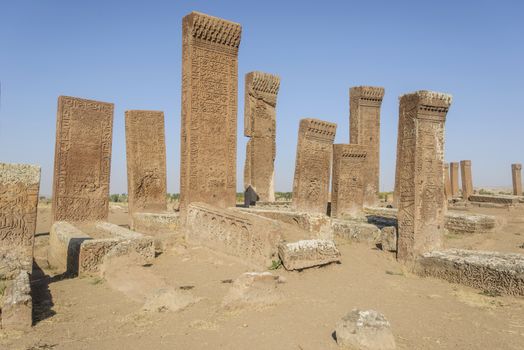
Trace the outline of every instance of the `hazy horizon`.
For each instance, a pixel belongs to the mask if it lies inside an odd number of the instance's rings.
[[[257,70],[280,75],[281,83],[277,104],[277,153],[275,165],[275,191],[290,192],[292,188],[298,127],[300,118],[311,117],[338,123],[336,143],[349,143],[349,87],[361,85],[383,86],[386,90],[381,112],[381,191],[392,191],[394,181],[399,95],[419,90],[432,90],[453,94],[453,101],[446,122],[445,161],[471,160],[474,187],[511,187],[511,163],[524,163],[523,117],[520,102],[524,93],[524,47],[521,36],[524,32],[523,3],[516,1],[479,1],[472,4],[442,1],[437,4],[408,1],[391,2],[387,1],[359,2],[338,1],[317,3],[266,1],[262,7],[241,1],[196,1],[176,2],[92,1],[84,3],[31,1],[4,2],[0,16],[0,84],[0,162],[40,164],[42,168],[41,195],[50,196],[52,184],[57,100],[60,94],[115,103],[110,193],[127,193],[124,121],[124,111],[132,109],[162,110],[165,114],[168,193],[179,193],[180,140],[181,18],[194,10],[240,23],[243,29],[239,57],[237,171],[237,192],[242,191],[245,148],[248,138],[243,136],[244,74]]]

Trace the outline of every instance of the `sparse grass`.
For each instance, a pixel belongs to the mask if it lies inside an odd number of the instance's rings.
[[[269,270],[276,270],[282,267],[282,263],[281,260],[273,260],[271,266],[268,267]]]
[[[479,293],[479,294],[490,297],[497,297],[501,296],[500,292],[496,291],[485,290]]]
[[[493,195],[494,193],[490,191],[484,189],[480,189],[479,192],[480,195]]]
[[[386,270],[385,273],[389,275],[402,276],[404,276],[404,273],[402,272],[396,272],[388,270]]]
[[[104,279],[100,277],[96,277],[92,278],[89,282],[90,284],[95,285],[102,284],[104,281]]]

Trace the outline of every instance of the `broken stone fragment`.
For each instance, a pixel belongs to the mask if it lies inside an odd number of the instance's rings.
[[[392,226],[388,226],[381,229],[380,237],[378,242],[381,246],[381,250],[393,252],[397,250],[397,232],[396,227]]]
[[[279,245],[278,249],[280,258],[284,266],[288,270],[298,270],[311,267],[318,266],[340,261],[340,253],[333,240],[317,239],[312,239],[310,240],[301,240],[296,242],[288,243],[284,242]]]
[[[10,282],[4,293],[4,299],[1,314],[1,325],[3,329],[22,331],[30,330],[32,323],[32,302],[29,275],[27,271],[22,270],[14,280]]]
[[[222,305],[227,309],[231,309],[251,306],[255,307],[260,306],[267,306],[276,304],[281,299],[281,295],[278,289],[278,285],[285,282],[283,278],[268,272],[248,272],[239,276],[233,283],[227,294],[224,298]]]
[[[391,350],[396,349],[395,340],[390,328],[390,325],[384,315],[374,310],[364,310],[354,309],[339,321],[335,331],[337,344],[343,348],[358,350]]]

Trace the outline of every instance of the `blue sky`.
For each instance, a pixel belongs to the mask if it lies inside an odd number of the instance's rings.
[[[0,162],[37,163],[42,166],[41,194],[51,195],[57,100],[58,95],[68,95],[115,103],[111,183],[111,193],[127,192],[125,156],[124,111],[130,109],[151,109],[165,111],[168,178],[168,192],[177,192],[179,188],[180,138],[181,18],[193,9],[241,23],[243,28],[239,57],[238,156],[238,188],[242,187],[242,176],[247,138],[243,137],[244,74],[255,69],[277,74],[282,78],[277,108],[276,191],[290,191],[292,186],[298,126],[300,118],[313,117],[338,123],[336,143],[347,143],[349,139],[349,87],[359,85],[378,85],[386,88],[381,117],[381,188],[391,191],[394,181],[398,110],[398,97],[404,93],[425,89],[451,93],[455,97],[446,122],[446,161],[472,159],[474,186],[511,185],[510,163],[524,162],[524,116],[522,102],[524,98],[524,2],[520,1],[263,1],[107,1],[0,0]]]

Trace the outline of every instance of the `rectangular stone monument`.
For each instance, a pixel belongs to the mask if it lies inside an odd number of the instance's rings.
[[[522,179],[521,174],[522,164],[516,163],[518,164],[513,164],[511,165],[512,171],[513,194],[519,196],[523,195],[522,188]]]
[[[38,198],[40,181],[40,167],[33,165],[0,163],[0,248],[8,248],[18,247],[32,256],[34,237],[36,226]]]
[[[56,134],[52,216],[54,221],[85,221],[106,220],[108,215],[110,166],[112,139],[113,112],[114,104],[72,97],[60,96],[58,100],[57,127]]]
[[[473,193],[472,175],[471,168],[471,160],[463,160],[461,161],[460,162],[461,173],[462,187],[462,196],[464,200],[468,200],[470,195],[474,194]]]
[[[193,12],[183,18],[182,76],[181,131],[180,208],[183,212],[190,202],[202,202],[222,207],[234,206],[236,202],[236,156],[237,120],[238,52],[242,27],[238,24],[197,12]]]
[[[364,178],[364,204],[371,205],[378,203],[379,186],[380,166],[380,110],[382,101],[384,94],[384,88],[380,87],[362,86],[350,88],[350,143],[363,145],[368,147],[367,163],[368,167],[367,174]]]
[[[163,112],[155,111],[132,110],[125,112],[126,146],[129,214],[137,212],[158,212],[167,210],[166,197],[166,158],[164,116]]]
[[[449,94],[427,91],[417,91],[400,97],[399,119],[400,131],[402,135],[402,142],[400,146],[400,159],[399,188],[400,194],[398,216],[398,259],[405,262],[412,262],[421,254],[441,246],[445,211],[443,198],[444,194],[444,177],[442,173],[444,148],[444,126],[446,117],[452,98]]]
[[[247,143],[246,152],[246,160],[244,170],[244,188],[246,189],[251,185],[256,191],[259,196],[261,201],[275,201],[274,190],[274,163],[276,152],[276,106],[277,96],[280,84],[280,77],[262,72],[251,72],[246,74],[245,81],[244,126],[244,135],[251,138]]]
[[[451,162],[450,165],[450,175],[451,189],[452,197],[455,198],[459,196],[459,163],[457,162]]]
[[[350,144],[335,144],[333,147],[332,186],[331,203],[331,217],[356,217],[361,215],[364,202],[364,188],[366,172],[368,148],[367,146]]]
[[[299,128],[293,188],[293,192],[292,205],[295,210],[305,212],[326,214],[329,197],[329,188],[331,164],[333,145],[337,124],[315,119],[307,118],[301,120]]]
[[[448,201],[452,200],[451,184],[450,177],[450,167],[449,163],[445,163],[444,166],[444,177],[445,191],[446,201]]]

